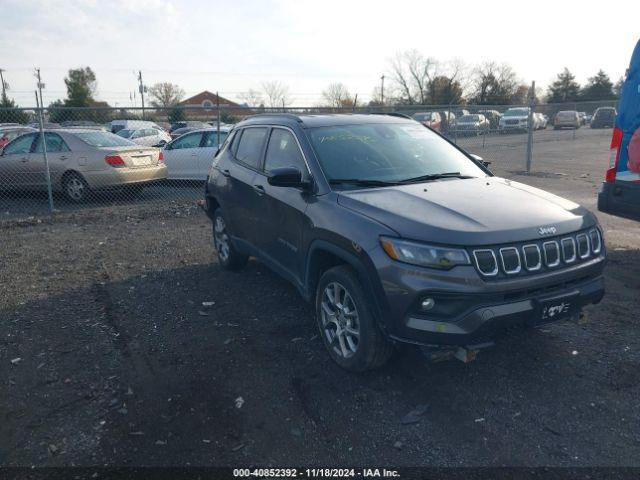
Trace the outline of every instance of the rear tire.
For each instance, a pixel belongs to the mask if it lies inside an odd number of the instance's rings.
[[[70,201],[74,203],[81,203],[87,200],[90,194],[90,190],[88,185],[82,175],[76,172],[70,172],[64,175],[62,184],[65,197]]]
[[[241,269],[247,264],[249,256],[237,251],[232,242],[227,228],[227,224],[221,209],[217,208],[214,214],[213,221],[213,234],[214,244],[217,254],[219,263],[224,269],[234,271]]]
[[[379,367],[386,363],[393,353],[393,345],[383,334],[369,307],[371,303],[353,269],[345,264],[327,270],[321,277],[316,290],[316,316],[321,338],[331,357],[337,364],[349,371],[360,372]]]

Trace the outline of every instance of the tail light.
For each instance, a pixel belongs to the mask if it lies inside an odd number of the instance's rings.
[[[159,152],[158,163],[163,163],[164,161],[164,156],[162,151]]]
[[[613,132],[612,138],[610,146],[610,158],[609,167],[606,172],[605,177],[605,182],[610,183],[615,182],[616,176],[622,141],[623,133],[621,129],[615,128]]]
[[[113,167],[124,167],[125,165],[124,160],[118,155],[108,155],[110,156],[105,156],[105,162],[109,165]]]

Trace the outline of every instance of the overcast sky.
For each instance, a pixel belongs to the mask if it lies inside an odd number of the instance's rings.
[[[214,1],[178,0],[1,0],[0,65],[10,86],[9,94],[22,106],[34,105],[33,67],[40,67],[45,85],[45,103],[65,96],[64,77],[69,67],[90,66],[98,76],[98,98],[120,106],[131,105],[129,93],[136,89],[136,73],[142,69],[145,85],[166,80],[178,84],[190,95],[206,89],[234,99],[241,91],[259,87],[264,80],[279,80],[288,84],[296,105],[316,105],[323,87],[332,82],[343,82],[363,100],[368,100],[382,73],[389,74],[389,60],[399,51],[414,49],[443,61],[457,57],[470,65],[489,60],[510,63],[524,82],[534,81],[545,88],[566,65],[582,83],[602,67],[615,82],[624,72],[639,36],[640,1],[627,2],[616,9],[580,1],[458,1],[252,0]]]

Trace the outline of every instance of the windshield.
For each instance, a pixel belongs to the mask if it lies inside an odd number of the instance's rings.
[[[511,109],[507,110],[504,114],[504,116],[526,116],[529,114],[528,109],[524,108],[520,108],[518,109]]]
[[[117,135],[106,132],[94,131],[96,132],[81,132],[75,133],[76,136],[86,143],[92,146],[99,147],[133,146],[136,144],[124,138],[122,138]]]
[[[310,140],[316,152],[325,175],[329,181],[343,179],[370,180],[388,182],[397,182],[427,175],[435,175],[445,173],[458,173],[462,176],[483,177],[487,175],[465,155],[435,133],[418,124],[408,123],[393,123],[391,124],[371,124],[318,127],[309,130]]]
[[[459,122],[478,122],[479,120],[479,116],[477,115],[465,115],[459,118]]]

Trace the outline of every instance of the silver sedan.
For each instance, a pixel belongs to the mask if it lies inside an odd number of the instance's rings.
[[[157,148],[139,146],[128,140],[108,132],[85,129],[55,129],[45,130],[46,148],[52,187],[53,191],[62,191],[71,202],[80,202],[86,199],[91,191],[112,188],[127,188],[133,193],[139,193],[146,184],[167,178],[167,170],[164,164],[162,152]],[[40,190],[47,189],[45,157],[40,133],[28,133],[17,138],[7,144],[0,155],[0,190]]]

